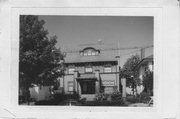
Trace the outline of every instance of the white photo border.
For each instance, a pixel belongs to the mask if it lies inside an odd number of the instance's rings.
[[[127,113],[138,113],[136,112],[146,113],[149,115],[155,114],[156,115],[161,109],[160,110],[161,105],[161,101],[160,96],[156,97],[158,96],[156,95],[161,95],[161,86],[160,88],[161,76],[157,74],[161,74],[162,68],[161,70],[162,64],[162,53],[161,44],[162,46],[161,31],[161,17],[162,13],[160,8],[11,8],[11,44],[12,49],[11,70],[11,104],[10,104],[13,108],[14,110],[19,112],[34,113],[38,112],[48,114],[49,112],[53,113],[66,112],[102,112]],[[154,101],[154,106],[152,107],[97,107],[75,107],[53,106],[24,106],[18,105],[18,76],[19,46],[19,16],[22,15],[75,15],[83,16],[81,15],[90,16],[149,16],[154,17],[154,83],[154,96],[155,94]]]

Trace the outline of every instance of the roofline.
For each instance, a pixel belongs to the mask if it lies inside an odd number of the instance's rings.
[[[110,61],[107,60],[105,61],[89,61],[77,62],[65,62],[65,64],[80,63],[91,63],[104,62],[113,62],[117,63],[119,61],[115,60],[108,60]]]
[[[142,62],[149,59],[153,59],[154,58],[143,58],[136,66],[134,69],[134,70],[137,69]],[[154,60],[152,60],[152,61],[153,61]]]

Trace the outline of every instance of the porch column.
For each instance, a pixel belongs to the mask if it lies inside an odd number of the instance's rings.
[[[77,91],[79,95],[81,95],[81,91],[80,82],[77,82],[77,86],[78,90]]]
[[[125,102],[126,98],[126,78],[122,78],[121,80],[122,88],[122,97]]]
[[[99,70],[95,70],[95,76],[97,79],[97,81],[95,83],[95,92],[97,95],[100,91],[100,77]]]
[[[74,71],[74,91],[77,92],[78,91],[77,87],[78,88],[77,82],[78,84],[77,80],[79,72],[78,71]]]

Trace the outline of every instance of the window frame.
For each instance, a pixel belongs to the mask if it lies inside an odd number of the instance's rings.
[[[80,51],[79,52],[80,56],[96,56],[100,54],[100,50],[94,49],[95,48],[91,48],[87,49],[84,50]]]
[[[68,86],[67,84],[68,90],[68,92],[73,92],[74,90],[74,82],[72,81],[68,81]],[[72,90],[70,90],[70,86],[71,88],[72,87]],[[72,85],[72,86],[71,86],[71,85]]]
[[[75,67],[69,67],[68,70],[68,74],[75,74],[74,73],[75,69]],[[70,73],[70,69],[73,69],[74,71],[71,73]]]
[[[91,66],[87,67],[83,67],[85,68],[84,71],[85,69],[85,73],[93,73],[93,67],[89,67]],[[92,70],[87,72],[86,68],[87,70],[87,68],[92,68],[90,69]]]

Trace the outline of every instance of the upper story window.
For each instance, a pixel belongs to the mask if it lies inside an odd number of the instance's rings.
[[[104,65],[104,72],[112,72],[112,64],[108,63]]]
[[[68,71],[69,74],[74,74],[75,68],[69,68]]]
[[[90,50],[88,50],[88,56],[92,55],[92,51]]]
[[[87,47],[89,48],[86,48],[81,51],[80,50],[80,55],[83,56],[92,56],[99,55],[100,51],[100,50],[95,49],[91,47]]]
[[[85,52],[81,55],[87,56],[88,54],[89,53]]]
[[[112,72],[112,68],[110,66],[108,67],[104,67],[104,72]]]
[[[93,71],[92,67],[86,67],[85,70],[86,73],[92,73]]]
[[[96,52],[94,51],[93,50],[92,55],[96,55]]]

